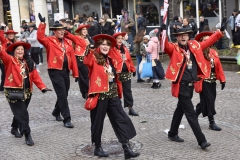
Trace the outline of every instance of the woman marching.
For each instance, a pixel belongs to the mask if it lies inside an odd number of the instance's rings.
[[[89,45],[94,42],[92,41],[88,35],[88,30],[87,30],[90,26],[91,25],[81,24],[76,31],[76,35],[72,35],[72,34],[66,31],[65,32],[65,37],[71,40],[75,43],[75,55],[77,60],[79,76],[79,79],[76,78],[75,82],[78,81],[79,87],[83,98],[86,99],[88,94],[89,85],[88,70],[86,66],[83,63],[85,53]]]
[[[92,143],[95,143],[94,155],[101,157],[108,157],[108,153],[104,152],[101,146],[101,138],[105,116],[107,113],[115,133],[119,141],[122,145],[124,151],[125,159],[136,157],[141,155],[132,151],[129,144],[129,139],[130,139],[137,135],[135,129],[130,119],[124,111],[121,104],[121,100],[119,99],[118,94],[121,94],[117,85],[116,73],[121,69],[122,59],[115,53],[117,52],[112,52],[112,48],[116,46],[116,40],[112,37],[106,34],[100,34],[93,37],[95,44],[95,49],[85,56],[84,60],[84,64],[86,64],[89,70],[89,78],[90,82],[89,91],[89,98],[94,97],[97,102],[95,108],[90,111],[91,121],[91,129]]]
[[[25,137],[26,144],[30,146],[34,145],[33,141],[30,134],[31,131],[29,125],[29,115],[27,109],[31,99],[33,87],[33,83],[44,93],[51,90],[47,88],[41,79],[35,67],[35,65],[31,58],[28,55],[27,50],[29,50],[31,46],[29,43],[23,42],[16,42],[8,47],[8,51],[12,53],[12,56],[5,52],[4,46],[0,45],[0,56],[5,66],[6,76],[4,86],[5,89],[4,92],[14,116],[13,118],[12,125],[11,134],[15,135],[16,138],[21,138],[24,133]]]
[[[5,49],[12,44],[16,42],[16,40],[15,35],[19,32],[15,32],[14,30],[9,30],[6,32],[4,32],[5,25],[3,24],[1,24],[0,36],[0,40],[2,43],[2,45]],[[5,76],[5,71],[4,67],[5,68],[3,63],[0,59],[0,66],[2,74],[1,77],[0,91],[3,91],[4,89],[3,84],[4,86]],[[6,38],[5,39],[4,34],[6,34]]]
[[[196,113],[198,117],[202,112],[203,116],[203,117],[208,116],[209,122],[209,129],[217,131],[221,131],[222,129],[216,125],[215,121],[214,120],[214,116],[216,113],[215,109],[216,91],[216,80],[219,80],[221,84],[221,89],[223,90],[225,86],[226,81],[223,69],[219,58],[217,52],[209,47],[203,51],[204,56],[208,63],[207,68],[208,66],[207,70],[210,70],[210,78],[205,78],[202,83],[202,91],[200,94],[200,103],[197,104],[196,109]],[[202,32],[196,36],[195,40],[202,42],[208,40],[209,38],[213,33],[211,32]]]
[[[132,61],[131,56],[128,49],[123,45],[123,39],[126,34],[126,32],[121,32],[123,33],[117,32],[119,33],[116,33],[112,36],[116,39],[116,43],[117,43],[114,49],[115,52],[119,54],[120,58],[122,58],[123,61],[120,73],[119,74],[119,79],[122,83],[122,88],[124,100],[124,107],[128,107],[129,109],[129,115],[136,116],[138,116],[138,112],[137,114],[132,107],[133,107],[133,99],[131,87],[131,77],[133,72],[133,76],[134,78],[136,74],[136,70]]]

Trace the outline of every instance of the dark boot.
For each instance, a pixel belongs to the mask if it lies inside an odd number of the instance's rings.
[[[29,134],[25,134],[25,140],[27,145],[29,146],[33,146],[34,144],[34,143],[30,134],[29,132]]]
[[[107,157],[110,155],[104,151],[101,146],[102,145],[95,145],[94,154],[95,156],[102,157]]]
[[[156,83],[153,83],[151,87],[151,88],[155,88],[156,87]]]
[[[161,83],[159,82],[154,84],[156,85],[152,88],[155,89],[159,89],[161,87]]]
[[[21,133],[19,133],[18,129],[14,127],[11,129],[11,134],[15,136],[16,138],[20,138],[24,135]]]
[[[209,129],[217,131],[221,131],[222,129],[216,125],[216,124],[214,120],[214,116],[208,116],[209,122]]]
[[[201,113],[201,106],[199,102],[196,107],[196,110],[195,110],[197,118]]]
[[[124,152],[125,159],[129,159],[132,158],[137,157],[141,154],[139,153],[137,153],[136,151],[136,153],[132,151],[131,147],[130,149],[130,144],[128,143],[122,143],[122,145]]]
[[[216,125],[217,124],[213,121],[214,122],[210,122],[209,127],[209,129],[217,131],[221,131],[222,129]]]
[[[129,108],[129,115],[135,116],[139,116],[139,114],[132,109],[134,108]]]

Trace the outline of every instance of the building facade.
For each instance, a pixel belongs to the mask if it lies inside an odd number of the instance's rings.
[[[90,0],[86,1],[80,0],[2,0],[3,4],[4,19],[5,23],[10,24],[14,30],[19,31],[21,24],[22,20],[29,22],[35,21],[37,25],[40,23],[38,19],[38,13],[41,13],[46,19],[46,23],[50,26],[57,20],[64,18],[72,19],[77,15],[82,16],[84,15],[97,17],[98,20],[104,13],[107,13],[113,18],[121,14],[121,8],[127,8],[130,15],[134,17],[134,13],[141,13],[150,21],[149,25],[154,26],[159,26],[162,21],[162,12],[164,0]],[[169,2],[168,21],[169,23],[174,15],[179,15],[180,17],[191,16],[195,17],[195,22],[199,25],[199,16],[204,15],[208,20],[209,18],[210,28],[214,26],[216,23],[220,22],[222,17],[228,17],[232,14],[232,10],[235,8],[239,10],[240,6],[240,0],[168,0]],[[49,30],[46,30],[46,34],[48,35]]]

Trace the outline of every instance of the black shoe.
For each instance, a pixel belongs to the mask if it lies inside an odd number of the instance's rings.
[[[140,83],[145,82],[143,79],[137,79],[137,82]]]
[[[58,116],[54,116],[56,117],[56,121],[63,121],[62,117],[59,115]]]
[[[184,139],[181,138],[177,135],[173,136],[172,138],[172,136],[168,136],[168,137],[171,141],[180,142],[184,142]]]
[[[156,87],[156,83],[153,83],[151,87],[151,88],[155,88]]]
[[[149,83],[151,82],[151,79],[147,79],[146,82]]]
[[[141,154],[136,152],[135,151],[134,153],[130,147],[130,144],[128,143],[122,143],[122,145],[124,152],[125,159],[128,159],[137,157]]]
[[[11,130],[11,134],[15,136],[16,138],[20,138],[24,135],[21,133],[19,133],[17,128],[12,128]]]
[[[34,144],[34,143],[30,134],[25,134],[25,140],[27,145],[29,146],[33,146]]]
[[[205,149],[211,145],[211,144],[206,141],[202,142],[200,145],[202,150],[203,149],[204,150]]]
[[[103,157],[107,157],[110,155],[104,151],[101,146],[96,146],[94,150],[94,155],[96,156]]]
[[[139,114],[133,110],[133,108],[129,109],[129,115],[135,116],[139,116]]]
[[[64,123],[64,126],[67,128],[73,128],[74,127],[72,123],[71,122],[68,122]]]
[[[161,83],[159,82],[154,84],[156,85],[152,88],[155,89],[159,89],[161,87]]]
[[[215,124],[217,123],[214,123],[209,125],[209,129],[217,131],[221,131],[222,129]]]

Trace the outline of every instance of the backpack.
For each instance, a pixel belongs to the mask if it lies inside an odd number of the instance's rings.
[[[148,25],[149,23],[149,22],[145,17],[141,17],[142,23],[144,27]]]

